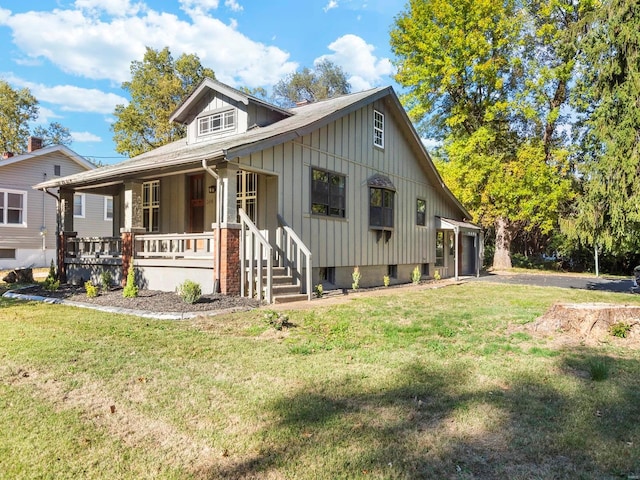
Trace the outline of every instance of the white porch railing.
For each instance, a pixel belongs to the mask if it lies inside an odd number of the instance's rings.
[[[312,294],[312,256],[311,252],[294,231],[278,213],[277,217],[279,225],[276,234],[276,249],[279,266],[287,268],[287,273],[295,279],[297,285],[302,287],[310,302]],[[305,261],[303,262],[303,255]]]
[[[264,289],[264,298],[267,303],[272,303],[273,299],[273,249],[266,238],[264,237],[242,208],[238,209],[241,224],[240,245],[241,279],[241,296],[247,296],[251,298],[257,295],[260,300]]]
[[[213,232],[205,232],[203,233],[167,234],[143,234],[135,236],[135,258],[175,259],[179,258],[210,259],[214,259],[214,236]]]
[[[67,241],[66,256],[73,258],[94,257],[92,258],[109,257],[119,257],[121,254],[121,239],[118,237],[68,237]]]

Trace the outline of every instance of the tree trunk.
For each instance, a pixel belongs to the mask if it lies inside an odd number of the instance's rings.
[[[507,218],[498,217],[495,222],[496,239],[495,240],[495,250],[493,264],[493,270],[499,270],[510,269],[512,266],[510,251],[512,239],[512,232],[509,226]]]

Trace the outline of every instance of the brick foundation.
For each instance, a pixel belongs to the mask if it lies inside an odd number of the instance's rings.
[[[241,230],[238,228],[221,228],[221,233],[220,290],[222,294],[231,295],[240,295],[241,291],[241,284],[240,247],[240,234]]]

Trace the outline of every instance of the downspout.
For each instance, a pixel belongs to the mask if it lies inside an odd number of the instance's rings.
[[[202,168],[214,178],[216,179],[216,246],[215,267],[214,290],[215,293],[219,293],[220,289],[220,283],[221,247],[221,227],[220,223],[221,219],[221,198],[222,194],[221,190],[221,180],[219,176],[212,168],[207,165],[207,159],[202,159]]]

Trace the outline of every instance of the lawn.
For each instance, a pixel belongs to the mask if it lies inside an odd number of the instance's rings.
[[[0,479],[41,478],[161,478],[370,479],[458,478],[462,479],[637,478],[640,474],[640,353],[616,339],[591,347],[538,338],[524,328],[556,301],[637,302],[638,296],[582,291],[472,283],[437,289],[392,289],[332,306],[315,300],[311,309],[281,311],[292,325],[276,330],[283,317],[262,310],[188,321],[163,321],[116,315],[58,305],[0,300]],[[591,380],[594,364],[604,369],[604,381]]]

